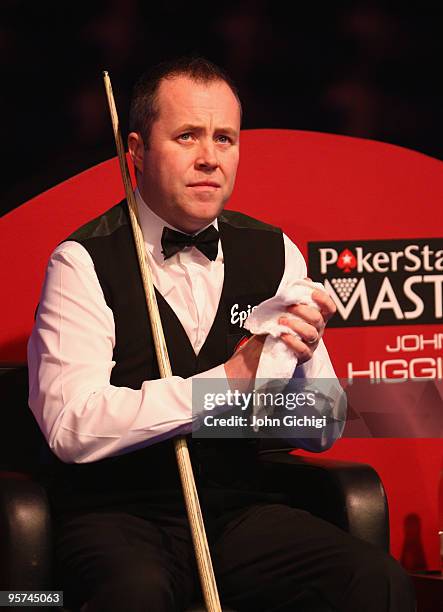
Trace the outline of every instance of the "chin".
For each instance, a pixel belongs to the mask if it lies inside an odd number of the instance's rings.
[[[193,207],[185,213],[187,218],[201,225],[207,225],[213,221],[220,213],[223,209],[223,204],[219,203],[215,204],[206,202],[202,202]]]

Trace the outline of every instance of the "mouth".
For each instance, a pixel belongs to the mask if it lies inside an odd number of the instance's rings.
[[[220,188],[220,184],[214,181],[199,181],[197,182],[191,183],[187,185],[188,187],[195,188],[201,190],[211,190]]]

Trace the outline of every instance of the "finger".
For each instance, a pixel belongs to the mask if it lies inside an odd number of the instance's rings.
[[[319,331],[323,329],[325,325],[325,321],[321,312],[317,308],[300,304],[298,305],[293,305],[288,307],[287,310],[291,313],[302,319],[309,324],[315,327]]]
[[[302,340],[310,345],[316,343],[320,338],[320,333],[315,326],[309,324],[302,320],[283,317],[279,318],[279,323],[288,327],[300,336],[301,336]]]
[[[337,309],[336,305],[330,296],[325,291],[319,290],[314,290],[312,294],[312,298],[318,305],[325,322],[329,320],[335,313]]]
[[[281,337],[282,341],[291,349],[297,358],[299,363],[303,363],[311,359],[315,348],[311,348],[311,347],[301,340],[295,337],[290,334],[282,334]]]

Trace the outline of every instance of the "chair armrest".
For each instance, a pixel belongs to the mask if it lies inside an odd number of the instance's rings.
[[[259,454],[262,468],[262,485],[266,490],[282,492],[287,496],[290,505],[307,510],[313,514],[330,522],[358,537],[389,551],[389,517],[387,499],[382,483],[376,471],[369,465],[318,458],[309,458],[297,456],[281,451],[266,451]]]
[[[52,547],[50,517],[48,501],[44,488],[36,482],[15,474],[0,478],[0,534],[1,538],[0,555],[0,590],[36,590],[49,589],[51,585],[51,570]]]

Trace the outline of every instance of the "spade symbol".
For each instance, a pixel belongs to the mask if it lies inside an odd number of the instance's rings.
[[[353,253],[348,249],[344,249],[340,254],[338,258],[337,266],[346,273],[350,273],[351,269],[355,268],[357,264],[356,259]]]

